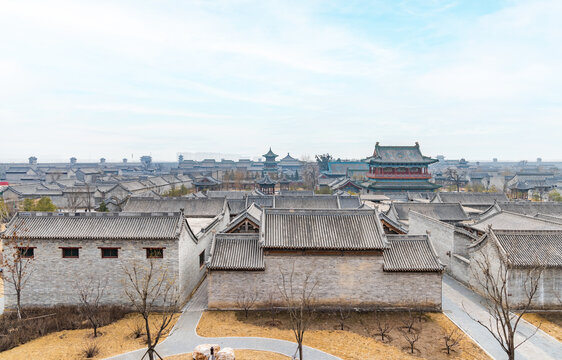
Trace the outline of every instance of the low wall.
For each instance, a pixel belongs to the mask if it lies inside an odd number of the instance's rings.
[[[441,309],[441,290],[442,274],[437,272],[383,272],[383,256],[303,256],[274,255],[265,257],[266,270],[262,271],[209,271],[209,309],[239,309],[238,301],[244,294],[257,296],[255,308],[265,308],[272,305],[279,306],[283,305],[280,289],[282,285],[282,272],[288,278],[294,265],[293,287],[299,289],[302,285],[305,273],[310,270],[311,279],[317,280],[314,292],[316,306],[330,308],[342,306],[361,309],[386,308],[390,309],[411,308],[420,308],[437,311]]]

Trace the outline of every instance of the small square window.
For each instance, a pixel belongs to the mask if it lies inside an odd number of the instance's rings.
[[[62,248],[62,257],[65,258],[79,258],[79,248]]]
[[[34,258],[34,248],[32,247],[20,247],[19,249],[18,247],[20,257],[23,258]]]
[[[199,259],[200,267],[203,267],[205,263],[205,251],[204,251],[199,254]]]
[[[163,248],[146,248],[146,257],[149,258],[163,258]]]
[[[118,258],[118,248],[101,248],[102,256],[102,258]]]

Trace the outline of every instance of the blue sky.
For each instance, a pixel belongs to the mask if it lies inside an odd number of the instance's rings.
[[[345,159],[369,156],[375,143],[405,145],[419,140],[423,153],[451,158],[519,160],[528,159],[562,160],[562,1],[256,1],[0,1],[0,161],[22,161],[34,154],[42,161],[65,161],[73,155],[80,160],[137,158],[148,153],[156,160],[174,160],[179,152],[211,152],[258,156],[271,146],[277,153],[304,156],[328,152]]]

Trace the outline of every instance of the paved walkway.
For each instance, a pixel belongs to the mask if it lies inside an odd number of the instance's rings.
[[[185,307],[179,319],[168,338],[161,343],[156,348],[159,354],[163,357],[192,352],[195,347],[200,344],[207,343],[219,344],[223,348],[228,347],[236,349],[241,349],[260,350],[274,352],[289,356],[293,356],[297,348],[297,344],[292,342],[274,339],[250,337],[232,337],[208,338],[197,335],[196,328],[203,312],[207,306],[207,282],[205,280],[192,298]],[[334,356],[313,348],[304,347],[304,357],[313,360],[342,360]],[[127,360],[140,360],[146,350],[138,350],[110,358],[110,359]]]
[[[486,323],[490,317],[482,305],[483,298],[473,292],[449,276],[443,276],[443,312],[465,332],[471,337],[487,352],[494,358],[498,360],[502,360],[507,359],[507,356],[501,348],[499,344],[487,330],[471,318],[467,313],[468,312],[474,317]],[[537,359],[546,360],[562,359],[562,344],[552,337],[540,330],[535,335],[517,349],[516,360],[533,360]],[[533,333],[534,327],[525,321],[521,321],[518,327],[516,338],[518,342],[522,341],[525,337]]]

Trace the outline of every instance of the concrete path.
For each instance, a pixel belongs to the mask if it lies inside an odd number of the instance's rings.
[[[223,348],[228,347],[236,349],[241,349],[260,350],[274,352],[286,355],[290,357],[294,355],[297,348],[297,344],[292,342],[274,339],[250,337],[231,337],[209,338],[199,336],[196,332],[197,325],[207,304],[207,284],[205,280],[184,309],[179,319],[168,338],[155,347],[162,357],[192,352],[197,345],[205,343],[211,343],[218,344]],[[334,356],[313,348],[304,347],[304,357],[313,360],[342,360]],[[110,359],[129,360],[136,360],[141,359],[146,350],[138,350],[110,358]]]
[[[449,276],[443,276],[443,312],[466,333],[472,338],[489,354],[494,358],[498,360],[502,360],[507,359],[507,356],[501,348],[499,344],[487,330],[471,318],[467,312],[473,317],[486,323],[491,318],[482,305],[484,299]],[[557,360],[562,359],[562,344],[552,337],[540,330],[535,335],[517,349],[516,360],[533,360],[537,359],[546,360]],[[519,342],[529,335],[533,333],[535,327],[523,320],[519,324],[516,336],[516,341]]]

